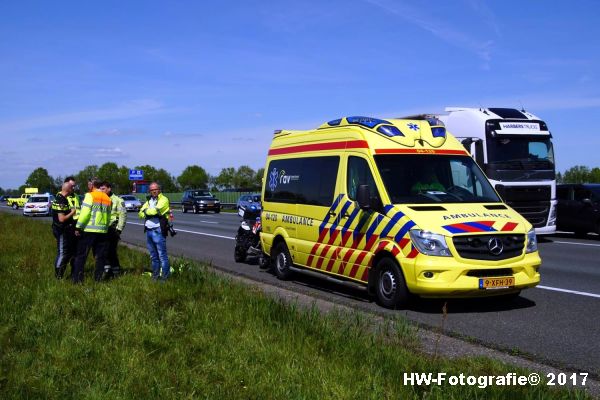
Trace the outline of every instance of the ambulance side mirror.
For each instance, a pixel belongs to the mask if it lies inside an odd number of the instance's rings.
[[[359,185],[357,191],[357,202],[360,209],[365,211],[371,209],[370,189],[368,185]]]
[[[496,183],[495,188],[501,199],[504,203],[505,195],[505,186],[502,184],[497,184]]]

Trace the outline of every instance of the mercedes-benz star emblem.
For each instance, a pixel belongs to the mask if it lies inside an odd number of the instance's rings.
[[[503,251],[503,244],[501,240],[497,238],[492,238],[488,240],[488,248],[491,254],[496,256],[500,255]]]

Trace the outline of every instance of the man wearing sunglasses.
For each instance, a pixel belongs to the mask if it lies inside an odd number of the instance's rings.
[[[152,182],[149,186],[150,197],[148,199],[139,211],[139,217],[145,220],[145,230],[147,242],[147,247],[150,254],[152,266],[152,279],[157,280],[166,281],[170,274],[170,267],[166,245],[166,239],[169,229],[168,218],[170,210],[170,206],[168,198],[161,193],[160,187],[157,182]]]

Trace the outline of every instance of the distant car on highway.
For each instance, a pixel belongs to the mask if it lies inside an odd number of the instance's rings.
[[[248,194],[246,195],[241,195],[237,202],[237,206],[238,212],[243,209],[250,209],[260,212],[261,208],[261,198],[260,194]]]
[[[600,234],[600,184],[562,184],[557,186],[557,198],[558,202],[557,215],[557,229],[563,231],[574,232],[578,236],[584,236],[591,231]]]
[[[42,215],[43,216],[50,216],[52,211],[51,208],[51,203],[55,196],[48,194],[37,194],[30,196],[23,208],[23,215],[26,216]]]
[[[195,189],[193,190],[186,190],[183,195],[181,204],[182,212],[185,213],[189,210],[193,210],[194,213],[213,211],[218,214],[221,209],[221,202],[207,190],[203,189]]]
[[[125,207],[127,211],[138,211],[142,207],[142,203],[140,201],[136,196],[132,195],[121,195],[120,198],[124,200]]]

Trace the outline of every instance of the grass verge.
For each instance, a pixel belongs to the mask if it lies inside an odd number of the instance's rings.
[[[325,316],[314,310],[299,309],[266,296],[257,290],[229,281],[190,261],[175,261],[180,272],[162,286],[139,274],[149,261],[146,254],[122,247],[119,254],[129,273],[119,279],[100,284],[91,282],[91,259],[86,270],[87,282],[75,287],[68,281],[56,281],[53,276],[55,244],[48,224],[0,212],[3,239],[0,243],[0,398],[89,399],[226,399],[361,399],[366,398],[471,399],[550,399],[587,398],[583,392],[550,389],[544,385],[499,387],[403,385],[403,372],[445,372],[449,375],[506,375],[509,371],[527,375],[525,371],[484,358],[440,359],[421,354],[412,328],[400,320],[375,329],[370,321],[358,314],[333,313]]]

